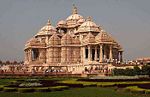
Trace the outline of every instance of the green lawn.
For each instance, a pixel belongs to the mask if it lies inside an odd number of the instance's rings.
[[[76,88],[68,90],[61,91],[51,92],[41,92],[27,93],[23,93],[7,92],[2,92],[0,93],[0,97],[149,97],[150,95],[138,95],[120,91],[119,93],[119,91],[115,91],[113,88],[109,88],[95,87],[88,87],[84,88]]]

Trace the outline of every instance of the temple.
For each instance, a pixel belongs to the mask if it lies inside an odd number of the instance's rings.
[[[122,62],[123,58],[122,59],[123,49],[119,43],[111,36],[100,26],[95,23],[94,22],[91,17],[84,18],[84,17],[78,14],[78,11],[76,6],[74,5],[72,10],[72,14],[64,20],[60,20],[57,24],[56,27],[52,26],[52,25],[49,19],[47,23],[47,24],[39,30],[37,34],[28,41],[26,42],[24,51],[25,53],[25,65],[28,66],[29,71],[30,71],[34,70],[38,72],[47,70],[51,70],[51,72],[69,72],[73,74],[80,73],[85,73],[86,71],[95,70],[93,71],[100,70],[104,70],[106,66],[108,67],[109,65],[115,61],[120,62]]]

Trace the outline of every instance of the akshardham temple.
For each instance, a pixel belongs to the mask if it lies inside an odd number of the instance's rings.
[[[60,20],[57,24],[56,27],[52,26],[52,25],[49,19],[47,23],[45,26],[40,29],[36,35],[26,42],[24,51],[25,53],[25,59],[24,64],[28,67],[29,71],[34,70],[38,72],[39,71],[51,70],[51,72],[69,72],[73,74],[78,73],[83,73],[89,70],[102,70],[108,68],[108,67],[113,61],[122,62],[123,58],[122,57],[123,50],[120,44],[111,36],[100,26],[95,23],[94,22],[91,17],[84,18],[84,17],[78,14],[77,6],[73,6],[72,13],[68,18],[64,20]]]

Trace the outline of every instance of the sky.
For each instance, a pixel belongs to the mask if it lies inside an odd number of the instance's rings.
[[[150,0],[0,0],[0,60],[13,60],[22,61],[24,58],[24,46],[27,40],[34,36],[40,29],[42,27],[46,24],[48,19],[50,19],[53,26],[55,26],[59,20],[65,20],[71,13],[73,3],[77,6],[79,14],[86,18],[86,17],[91,16],[93,20],[97,25],[101,25],[105,30],[121,44],[124,49],[124,60],[130,60],[135,59],[141,57],[150,57],[150,4]]]

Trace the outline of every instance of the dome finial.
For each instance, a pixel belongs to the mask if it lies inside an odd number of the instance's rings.
[[[77,6],[76,8],[75,4],[73,4],[72,14],[77,14]]]
[[[86,20],[88,21],[92,21],[92,17],[90,16],[88,16]]]
[[[50,19],[48,19],[47,25],[51,25]]]

